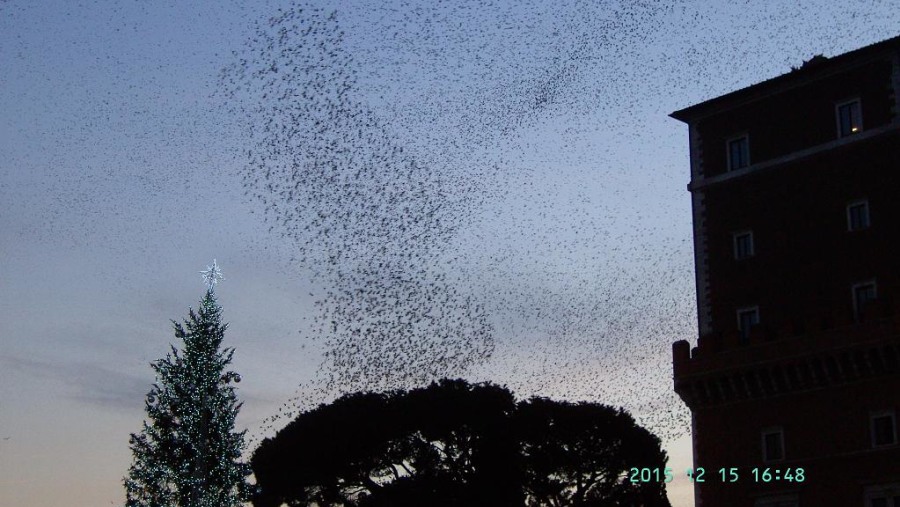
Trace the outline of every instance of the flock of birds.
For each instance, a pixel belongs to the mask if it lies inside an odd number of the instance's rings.
[[[443,172],[437,166],[422,163],[390,134],[383,121],[363,103],[352,57],[344,48],[336,14],[319,10],[305,11],[298,7],[271,19],[267,28],[260,28],[249,56],[222,74],[229,84],[244,86],[229,97],[240,100],[250,131],[247,170],[244,175],[247,190],[264,205],[275,230],[294,242],[297,264],[310,267],[329,291],[317,304],[320,310],[315,335],[326,337],[327,387],[345,391],[396,387],[402,382],[421,382],[458,372],[490,355],[492,339],[483,309],[455,287],[439,268],[440,258],[453,235],[467,220],[466,202],[455,194],[466,186],[462,175]]]
[[[556,178],[539,173],[547,123],[603,105],[596,99],[616,83],[595,84],[590,77],[598,65],[609,65],[636,38],[655,28],[665,14],[648,2],[631,2],[612,15],[584,3],[548,16],[542,2],[469,6],[451,2],[417,6],[405,1],[348,14],[297,4],[258,24],[253,37],[219,77],[229,111],[242,120],[248,140],[243,181],[247,194],[264,206],[271,231],[292,242],[296,265],[311,272],[326,292],[316,300],[317,318],[308,334],[325,348],[317,378],[264,422],[251,441],[269,434],[301,411],[346,392],[408,388],[448,376],[505,383],[521,396],[540,395],[624,405],[662,436],[671,439],[687,431],[687,416],[669,387],[669,344],[693,329],[689,244],[640,218],[617,219],[635,193],[602,202],[590,194],[591,178],[565,167],[584,163],[577,152],[556,154],[551,164],[561,168]],[[661,240],[670,256],[639,245]],[[571,124],[562,135],[574,136]]]

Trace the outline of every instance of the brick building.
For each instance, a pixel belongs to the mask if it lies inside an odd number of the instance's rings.
[[[835,57],[816,57],[792,72],[675,112],[671,116],[689,125],[692,202],[699,337],[695,349],[685,340],[673,344],[675,389],[692,411],[696,505],[706,507],[819,506],[900,507],[900,260],[900,36]]]

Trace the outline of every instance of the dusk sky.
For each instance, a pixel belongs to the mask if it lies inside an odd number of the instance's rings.
[[[684,470],[690,466],[690,414],[672,389],[671,343],[696,337],[687,128],[668,113],[781,74],[816,54],[836,55],[900,34],[900,5],[892,1],[707,2],[455,1],[319,2],[23,1],[0,0],[0,506],[122,505],[122,480],[131,462],[127,436],[141,428],[145,396],[154,380],[150,364],[176,343],[170,320],[182,320],[205,294],[200,272],[215,259],[226,277],[216,289],[228,328],[224,345],[236,348],[233,369],[241,374],[239,429],[248,429],[248,448],[286,424],[298,411],[352,389],[407,387],[446,375],[507,385],[520,399],[535,395],[620,405],[662,439],[677,479],[668,488],[673,507],[694,505]],[[353,171],[364,166],[374,173],[368,184],[342,191],[326,171]],[[374,310],[397,313],[388,325],[376,319]],[[286,59],[311,62],[316,65],[283,66]]]

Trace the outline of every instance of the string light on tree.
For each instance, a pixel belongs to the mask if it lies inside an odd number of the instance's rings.
[[[214,287],[223,277],[215,260],[203,273],[207,289],[198,311],[189,310],[189,317],[183,324],[174,322],[175,335],[185,343],[181,351],[172,346],[168,356],[150,364],[156,374],[156,382],[146,398],[145,408],[150,422],[145,421],[141,433],[131,435],[130,442],[134,461],[124,482],[128,507],[172,506],[187,507],[236,507],[250,498],[252,487],[246,480],[250,472],[249,465],[240,461],[246,431],[234,432],[235,419],[240,408],[233,384],[241,380],[236,372],[226,370],[232,359],[234,348],[220,348],[228,324],[221,323],[221,309],[215,298]]]

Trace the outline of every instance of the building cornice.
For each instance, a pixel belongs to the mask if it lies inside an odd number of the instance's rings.
[[[900,35],[853,51],[829,58],[823,63],[807,68],[801,68],[767,80],[671,113],[670,117],[688,123],[694,123],[707,117],[731,110],[756,101],[844,72],[885,58],[892,59],[894,54],[900,49]]]

